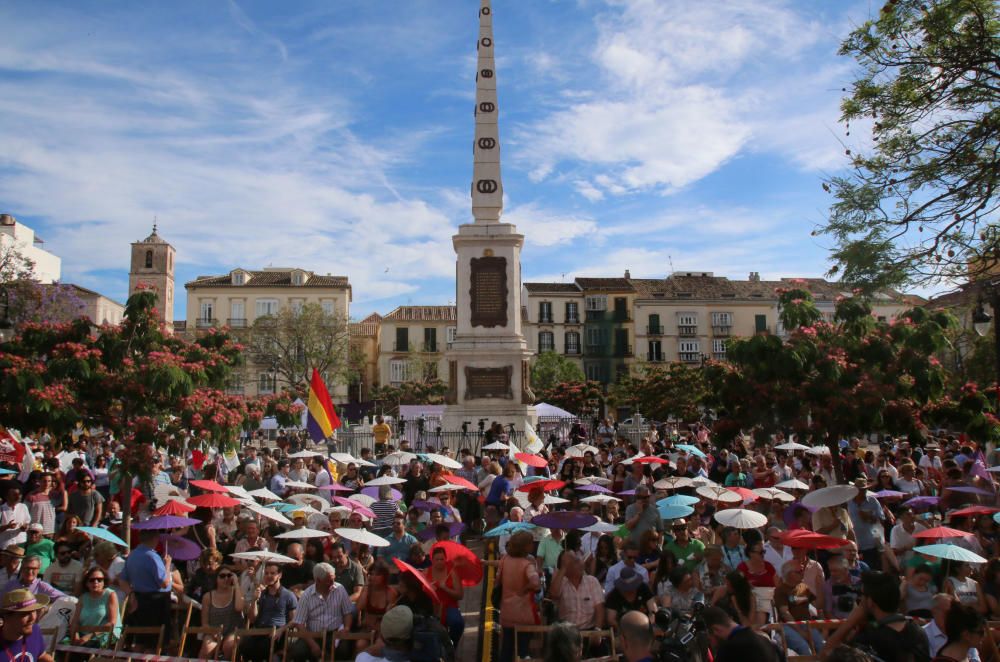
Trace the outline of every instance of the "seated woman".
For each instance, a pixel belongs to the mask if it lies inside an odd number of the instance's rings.
[[[704,596],[696,585],[691,571],[682,565],[677,565],[670,574],[670,583],[663,585],[663,590],[657,594],[661,606],[685,613],[690,613],[695,602],[704,602]]]
[[[119,602],[116,592],[108,586],[108,575],[100,566],[94,566],[84,573],[84,592],[80,597],[68,628],[69,643],[76,646],[84,646],[96,648],[109,648],[119,625]],[[80,632],[81,627],[100,627],[111,626],[108,632]]]
[[[383,615],[397,599],[397,591],[388,584],[389,569],[385,562],[380,559],[375,562],[369,575],[368,581],[362,590],[357,603],[357,608],[361,616],[361,632],[369,631],[378,632]],[[359,641],[358,653],[367,646],[367,642]]]
[[[202,626],[222,627],[222,638],[207,637],[203,640],[198,657],[202,659],[214,658],[215,649],[221,644],[222,648],[222,659],[231,658],[235,641],[233,632],[244,624],[245,601],[242,593],[237,586],[236,575],[231,567],[222,567],[216,576],[216,588],[205,594],[202,601]]]

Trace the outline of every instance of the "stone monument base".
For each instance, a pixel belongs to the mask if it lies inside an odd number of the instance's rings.
[[[447,406],[442,416],[441,429],[446,432],[461,432],[463,422],[469,422],[468,429],[470,434],[478,433],[478,423],[480,419],[486,419],[485,424],[487,428],[495,421],[503,424],[505,429],[513,422],[516,431],[524,433],[525,429],[525,422],[529,423],[533,428],[537,429],[537,412],[534,406],[519,405],[508,400],[491,403],[485,401],[481,404],[464,404]]]

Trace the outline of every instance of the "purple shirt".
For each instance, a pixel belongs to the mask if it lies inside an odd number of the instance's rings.
[[[10,591],[17,589],[25,588],[34,594],[43,594],[49,597],[52,601],[66,596],[66,594],[42,580],[37,578],[30,584],[26,586],[22,584],[20,577],[16,577],[5,584],[0,590],[0,594],[5,594]],[[0,662],[4,659],[0,657]]]
[[[36,660],[45,653],[46,647],[40,627],[37,623],[33,627],[31,633],[27,636],[14,641],[7,641],[0,638],[0,662],[27,662],[31,660]]]

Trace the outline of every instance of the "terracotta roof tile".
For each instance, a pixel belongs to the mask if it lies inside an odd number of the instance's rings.
[[[230,274],[200,277],[185,284],[186,289],[201,287],[291,287],[351,289],[347,276],[327,276],[314,274],[306,272],[306,281],[301,285],[292,285],[292,274],[294,270],[267,270],[265,271],[247,271],[249,277],[244,285],[236,286],[232,285]]]
[[[395,309],[384,317],[383,320],[388,321],[457,321],[457,311],[455,306],[400,306]]]
[[[631,283],[631,280],[623,277],[608,278],[590,277],[579,277],[574,279],[581,289],[593,291],[620,292],[634,292],[635,290]]]
[[[581,293],[580,287],[575,282],[571,283],[561,283],[523,283],[526,290],[531,293]]]

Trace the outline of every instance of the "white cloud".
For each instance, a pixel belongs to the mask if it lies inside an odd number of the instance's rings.
[[[519,232],[525,235],[531,245],[545,247],[567,244],[577,239],[594,233],[597,229],[597,222],[588,218],[580,218],[561,212],[543,209],[534,203],[529,203],[512,208],[503,214],[503,221],[516,225]]]

